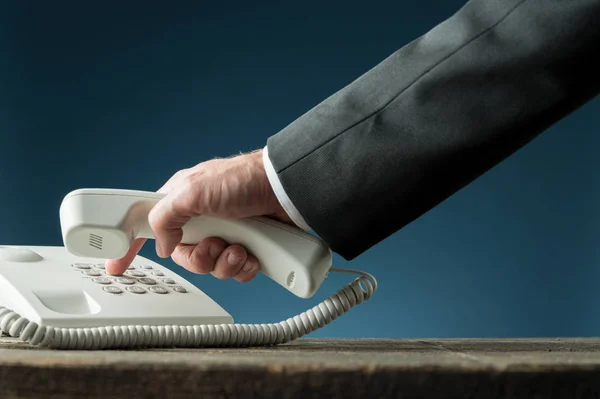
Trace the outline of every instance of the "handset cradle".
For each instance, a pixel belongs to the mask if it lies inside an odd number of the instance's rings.
[[[209,237],[220,237],[230,244],[238,244],[243,246],[259,260],[261,272],[297,296],[303,298],[311,298],[326,277],[332,263],[332,254],[327,245],[317,237],[292,226],[264,217],[255,217],[240,219],[225,219],[203,215],[191,219],[182,229],[183,233],[182,244],[195,244]],[[127,252],[135,238],[154,238],[153,232],[149,225],[148,218],[149,212],[165,195],[159,193],[131,190],[107,189],[78,189],[66,195],[60,207],[60,220],[64,244],[68,251],[79,256],[108,259],[121,259]]]

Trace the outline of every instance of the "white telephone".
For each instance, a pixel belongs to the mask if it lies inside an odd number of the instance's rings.
[[[332,253],[322,240],[301,230],[267,218],[252,218],[228,220],[203,215],[192,219],[183,228],[183,243],[193,244],[213,235],[228,242],[241,244],[259,259],[261,272],[298,297],[311,299],[330,271],[354,273],[361,275],[349,285],[308,311],[282,322],[267,324],[233,324],[232,316],[199,289],[174,272],[157,263],[138,255],[123,276],[108,275],[104,268],[104,259],[117,259],[124,256],[135,238],[154,238],[147,219],[150,210],[164,195],[156,193],[130,190],[104,189],[78,189],[66,195],[59,210],[64,247],[34,246],[0,246],[0,331],[36,346],[63,349],[99,349],[145,347],[255,346],[281,344],[298,338],[326,325],[353,307],[370,298],[378,286],[375,277],[361,271],[331,268]]]

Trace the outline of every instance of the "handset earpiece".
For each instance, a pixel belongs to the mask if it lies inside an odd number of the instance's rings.
[[[231,244],[239,244],[243,246],[259,260],[262,273],[299,297],[304,298],[311,298],[327,276],[332,264],[332,254],[327,245],[317,237],[292,226],[265,217],[256,217],[240,219],[224,219],[203,215],[191,219],[184,227],[182,244],[195,244],[208,237],[219,237]],[[134,239],[140,238],[154,239],[153,233],[148,221],[149,212],[164,195],[159,193],[131,190],[109,189],[80,189],[71,192],[64,197],[60,207],[60,222],[64,244],[67,250],[77,256],[108,259],[120,259],[127,253]]]

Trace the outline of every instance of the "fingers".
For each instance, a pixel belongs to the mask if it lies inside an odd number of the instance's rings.
[[[248,254],[245,263],[234,277],[235,280],[241,283],[247,282],[253,279],[257,275],[260,270],[259,265],[257,258],[250,254]]]
[[[167,196],[158,202],[151,210],[148,218],[150,226],[153,231],[156,245],[156,252],[159,257],[166,258],[170,256],[180,242],[183,236],[182,227],[191,219],[192,215],[185,211],[177,208],[173,200]]]
[[[233,245],[226,248],[220,255],[216,261],[215,266],[211,274],[218,279],[229,279],[237,275],[246,261],[247,257],[247,253],[244,248],[238,245]]]
[[[139,238],[134,240],[128,252],[123,258],[115,260],[107,260],[105,263],[105,267],[108,274],[115,275],[120,275],[124,273],[131,264],[136,256],[143,246],[146,241],[146,239]]]
[[[253,279],[259,271],[259,264],[257,259],[252,255],[247,253],[244,247],[237,245],[227,245],[225,241],[219,238],[213,237],[204,240],[196,245],[178,245],[172,255],[174,262],[190,271],[200,274],[211,274],[215,277],[221,279],[228,279],[233,278],[239,282],[247,282]]]
[[[227,246],[224,240],[217,238],[208,238],[195,245],[181,244],[177,246],[175,250],[171,256],[174,262],[192,272],[199,274],[206,274],[211,273],[214,269],[216,261]]]

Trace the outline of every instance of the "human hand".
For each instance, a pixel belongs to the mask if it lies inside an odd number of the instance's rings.
[[[191,218],[202,214],[225,218],[241,218],[255,216],[268,216],[287,223],[294,224],[279,203],[267,178],[262,159],[262,149],[230,158],[209,160],[190,168],[179,171],[157,191],[167,195],[152,208],[149,214],[149,223],[155,237],[157,254],[163,258],[171,257],[175,263],[193,272],[200,274],[211,274],[220,279],[233,278],[240,282],[247,282],[255,277],[260,267],[258,260],[243,247],[236,244],[230,245],[218,237],[210,237],[195,245],[180,243],[183,235],[182,228]],[[145,243],[147,239],[135,239],[127,253],[122,259],[106,261],[106,269],[109,274],[120,275],[126,270]]]

